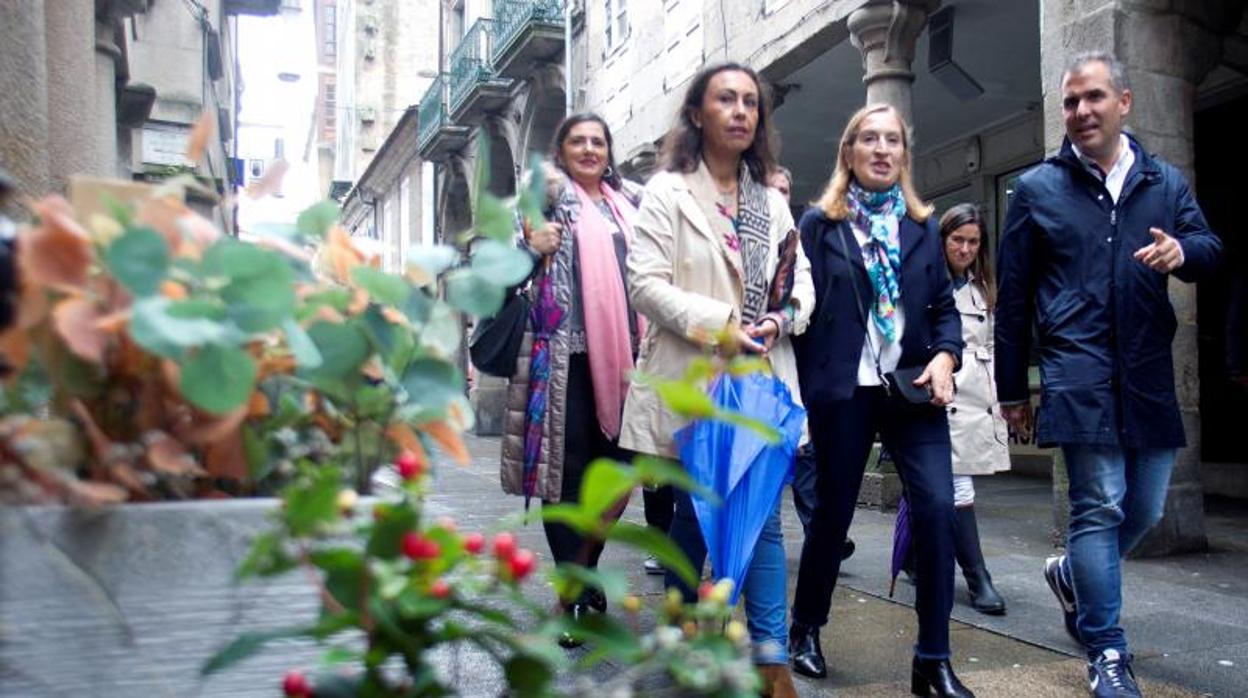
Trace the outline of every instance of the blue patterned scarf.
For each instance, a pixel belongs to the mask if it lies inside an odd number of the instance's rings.
[[[886,343],[896,342],[895,314],[900,295],[900,256],[899,221],[906,212],[906,203],[900,187],[897,183],[887,190],[878,192],[868,191],[852,181],[849,189],[848,204],[853,224],[868,234],[868,241],[862,248],[863,260],[875,294],[875,300],[871,307],[872,317]]]

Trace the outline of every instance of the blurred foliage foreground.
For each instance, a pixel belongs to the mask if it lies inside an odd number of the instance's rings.
[[[460,533],[452,520],[427,521],[422,505],[436,451],[463,464],[469,457],[460,435],[473,424],[462,373],[454,361],[462,333],[458,314],[488,318],[501,306],[507,289],[529,278],[533,260],[512,243],[516,220],[540,225],[544,186],[536,180],[509,203],[487,193],[488,147],[478,142],[473,228],[457,244],[414,249],[401,273],[388,273],[341,228],[333,201],[312,206],[291,225],[269,225],[231,238],[185,205],[188,175],[122,198],[88,186],[89,204],[52,197],[28,204],[34,219],[15,240],[14,322],[0,337],[6,373],[0,408],[0,499],[7,503],[65,502],[88,507],[138,500],[278,493],[273,528],[255,539],[239,579],[282,574],[301,566],[311,571],[321,599],[319,616],[309,624],[242,635],[203,665],[204,674],[224,670],[280,638],[311,637],[326,647],[318,676],[291,670],[281,687],[290,696],[438,696],[457,691],[444,648],[470,644],[497,663],[514,695],[628,695],[639,678],[662,673],[683,694],[753,695],[758,687],[744,627],[729,618],[727,583],[701,585],[699,603],[684,606],[676,594],[662,602],[653,632],[639,630],[642,605],[621,574],[566,565],[543,571],[560,599],[575,599],[587,585],[598,589],[623,615],[594,614],[574,622],[530,599],[521,583],[533,578],[538,560],[507,531]],[[580,503],[544,507],[531,517],[563,522],[586,535],[639,549],[693,583],[696,572],[664,534],[608,515],[638,486],[671,484],[694,490],[682,468],[660,459],[640,459],[631,465],[599,460],[586,473]],[[709,360],[694,366],[686,380],[659,386],[666,400],[688,417],[722,418],[701,390],[708,376],[725,365]],[[621,667],[605,685],[575,676],[605,659]],[[588,650],[575,664],[556,641],[566,633],[587,642]],[[369,500],[377,470],[385,467],[397,485]]]

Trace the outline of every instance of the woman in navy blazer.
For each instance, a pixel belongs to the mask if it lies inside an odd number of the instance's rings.
[[[842,136],[833,176],[820,201],[804,214],[799,224],[804,251],[810,260],[817,297],[811,326],[796,341],[799,376],[817,460],[818,502],[803,546],[790,633],[790,652],[797,672],[820,679],[827,675],[818,632],[826,622],[840,564],[839,547],[850,527],[865,465],[877,434],[895,461],[909,500],[916,566],[919,631],[912,666],[912,689],[917,695],[972,696],[949,668],[949,615],[952,607],[954,564],[953,539],[954,515],[949,430],[943,407],[953,399],[953,378],[962,350],[960,322],[932,208],[920,201],[911,183],[908,132],[901,115],[889,105],[867,105],[851,118]],[[921,371],[912,384],[926,391],[931,404],[912,405],[886,387],[885,373],[909,367]]]

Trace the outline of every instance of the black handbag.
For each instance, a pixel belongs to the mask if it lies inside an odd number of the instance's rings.
[[[926,368],[922,366],[899,368],[886,372],[882,371],[880,356],[871,340],[869,323],[855,276],[854,269],[850,260],[844,225],[838,226],[840,246],[849,275],[849,283],[853,291],[856,303],[866,334],[866,341],[871,350],[876,366],[876,370],[887,395],[896,405],[911,410],[923,411],[929,409],[940,409],[931,404],[932,395],[930,386],[915,386],[914,382]]]
[[[522,287],[511,291],[503,306],[493,317],[481,319],[474,330],[469,342],[469,352],[472,363],[478,370],[496,377],[510,378],[515,374],[518,356],[529,318],[530,299]]]

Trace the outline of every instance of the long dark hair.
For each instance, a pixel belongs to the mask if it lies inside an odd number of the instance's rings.
[[[976,226],[980,233],[980,245],[975,259],[967,269],[972,274],[971,282],[978,286],[985,298],[990,312],[994,309],[996,298],[996,286],[988,249],[987,231],[981,212],[974,203],[962,203],[952,207],[940,217],[940,235],[942,243],[942,254],[946,254],[947,264],[946,242],[952,232],[965,225],[971,224]]]
[[[603,176],[603,180],[614,189],[618,191],[622,188],[622,180],[615,162],[613,139],[609,126],[601,116],[591,112],[583,112],[567,116],[559,123],[552,140],[549,157],[565,174],[569,174],[561,158],[563,144],[573,127],[584,122],[593,122],[598,124],[602,127],[608,147],[607,161],[608,167]]]
[[[701,109],[709,83],[714,76],[722,72],[737,71],[747,74],[752,80],[759,91],[758,120],[752,144],[741,155],[755,181],[765,182],[767,174],[773,170],[776,164],[772,146],[773,140],[770,119],[770,94],[754,70],[735,62],[726,62],[704,68],[691,82],[681,106],[675,124],[665,136],[661,152],[662,168],[667,171],[687,173],[696,171],[701,161],[703,144],[703,131],[694,125],[693,114]]]

